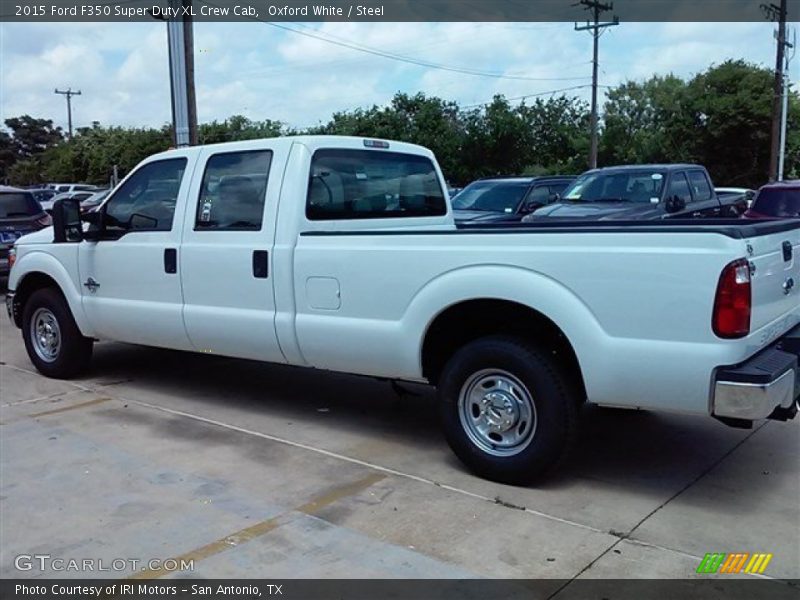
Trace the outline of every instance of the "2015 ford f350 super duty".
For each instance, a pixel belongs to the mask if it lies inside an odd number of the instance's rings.
[[[20,238],[14,249],[7,304],[36,369],[50,377],[74,377],[88,364],[94,339],[103,339],[317,368],[436,385],[444,432],[455,453],[478,474],[504,482],[527,482],[558,465],[575,436],[578,407],[584,402],[712,415],[735,426],[770,417],[785,420],[796,413],[800,343],[800,222],[708,221],[643,223],[580,223],[460,230],[455,226],[440,170],[430,150],[404,143],[322,136],[260,140],[174,150],[146,159],[117,187],[99,211],[80,217],[77,205],[64,200],[54,208],[54,227]]]

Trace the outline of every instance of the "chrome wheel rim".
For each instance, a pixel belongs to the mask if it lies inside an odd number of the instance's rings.
[[[48,308],[40,308],[35,311],[31,320],[30,329],[30,336],[34,350],[39,358],[44,361],[49,363],[53,362],[58,358],[61,347],[61,336],[59,324],[54,314]]]
[[[535,436],[537,424],[536,408],[532,396],[525,385],[511,373],[497,369],[486,369],[473,374],[463,385],[458,400],[458,407],[461,424],[471,441],[483,451],[494,456],[514,456],[529,446]]]

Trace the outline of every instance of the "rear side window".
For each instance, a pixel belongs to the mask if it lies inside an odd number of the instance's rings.
[[[308,190],[306,213],[310,220],[368,219],[439,216],[446,214],[447,208],[444,193],[433,164],[427,157],[383,151],[331,149],[317,151],[313,156]]]
[[[37,215],[43,211],[31,193],[25,192],[11,192],[9,193],[0,193],[0,218],[16,218],[27,217]]]
[[[760,191],[753,205],[752,210],[762,215],[778,217],[800,217],[800,189],[765,188]]]
[[[701,171],[689,171],[689,181],[694,192],[695,200],[700,201],[710,200],[712,196],[712,191],[705,174]]]
[[[236,152],[216,154],[209,158],[206,166],[198,203],[195,225],[195,230],[261,230],[262,224],[268,175],[272,158],[272,152],[268,150]]]
[[[171,231],[177,197],[187,162],[185,157],[151,162],[139,168],[117,189],[106,205],[106,214],[109,233],[116,233],[120,235],[128,231],[138,230],[155,231]]]
[[[671,179],[668,192],[668,197],[677,196],[683,200],[688,204],[692,202],[692,200],[689,185],[685,174],[681,172],[677,173],[674,173]]]

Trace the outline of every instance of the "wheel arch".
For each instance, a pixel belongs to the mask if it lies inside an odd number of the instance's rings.
[[[14,308],[13,312],[15,326],[20,327],[25,304],[34,292],[45,287],[50,287],[58,290],[65,299],[75,321],[82,334],[91,337],[91,331],[83,311],[80,291],[76,288],[72,277],[64,266],[55,258],[43,252],[31,252],[20,257],[14,267],[13,295]],[[9,282],[9,288],[13,283]]]
[[[438,310],[428,310],[419,340],[418,357],[422,377],[435,385],[445,363],[459,347],[480,337],[501,334],[518,336],[532,342],[541,348],[555,353],[576,385],[578,396],[585,399],[587,364],[592,362],[592,349],[601,347],[605,333],[591,311],[571,290],[547,276],[521,268],[488,265],[458,270],[444,275],[428,285],[416,296],[410,312],[420,312],[437,305]]]

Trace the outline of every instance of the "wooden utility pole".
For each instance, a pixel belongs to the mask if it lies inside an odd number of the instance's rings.
[[[80,90],[73,92],[70,87],[67,91],[62,91],[55,88],[54,93],[66,96],[68,116],[68,128],[69,138],[71,139],[73,135],[72,117],[71,106],[71,96],[82,95]]]
[[[598,148],[598,101],[599,38],[605,28],[619,25],[619,18],[615,15],[612,22],[600,23],[601,13],[613,10],[613,3],[604,4],[595,0],[580,0],[579,4],[584,6],[584,10],[591,10],[593,15],[592,22],[587,21],[586,26],[579,26],[575,24],[575,31],[590,31],[593,37],[593,66],[591,112],[591,143],[589,159],[589,169],[597,168]]]
[[[782,102],[784,80],[784,56],[787,45],[786,36],[787,0],[780,0],[780,5],[772,4],[762,4],[761,8],[769,20],[778,21],[776,63],[774,84],[772,118],[769,175],[769,181],[775,181],[779,176],[779,158],[781,142]]]

